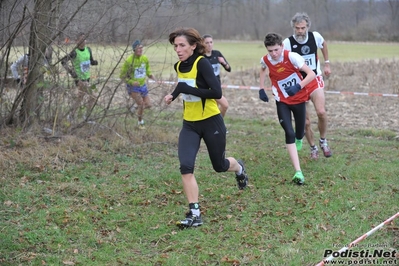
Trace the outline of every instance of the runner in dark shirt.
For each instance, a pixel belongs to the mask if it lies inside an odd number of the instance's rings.
[[[213,68],[215,76],[218,78],[219,82],[221,82],[220,76],[221,66],[228,72],[231,72],[231,67],[225,58],[220,51],[216,50],[213,49],[213,37],[208,34],[204,34],[203,37],[205,45],[205,52],[204,56],[209,60]],[[217,100],[218,105],[221,112],[222,118],[223,116],[224,118],[228,108],[228,103],[227,99],[223,96],[221,98]]]

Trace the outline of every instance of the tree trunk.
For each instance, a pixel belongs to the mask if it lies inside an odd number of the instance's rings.
[[[36,123],[40,117],[40,109],[42,101],[43,89],[43,77],[44,57],[46,48],[51,44],[51,29],[50,25],[52,24],[51,6],[52,0],[35,0],[35,3],[31,28],[29,44],[29,52],[28,75],[23,93],[23,97],[20,115],[20,119],[26,127]]]

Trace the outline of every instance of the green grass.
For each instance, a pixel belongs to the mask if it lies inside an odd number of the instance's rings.
[[[399,44],[397,43],[347,43],[333,42],[328,44],[330,62],[352,62],[365,60],[378,59],[387,59],[398,58]]]
[[[75,136],[63,136],[60,143],[47,142],[39,135],[3,132],[0,144],[0,265],[227,265],[314,265],[321,260],[326,249],[338,250],[398,212],[399,193],[399,148],[397,132],[365,128],[361,129],[339,128],[329,131],[329,142],[333,150],[333,157],[310,161],[306,140],[299,156],[307,184],[300,187],[290,182],[294,173],[284,143],[283,129],[273,120],[248,119],[227,116],[226,121],[229,127],[226,155],[244,159],[250,176],[250,187],[243,191],[238,191],[233,173],[214,173],[204,145],[198,155],[195,173],[199,184],[204,225],[199,228],[181,231],[176,228],[175,221],[181,219],[188,207],[182,188],[177,155],[177,138],[181,123],[181,112],[161,111],[145,132],[137,131],[128,123],[122,128],[123,121],[113,123],[113,130],[108,132],[106,127],[94,128],[83,127]],[[330,61],[354,61],[385,57],[397,57],[397,44],[348,44],[330,42]],[[266,52],[260,42],[220,42],[215,43],[215,49],[220,49],[233,67],[233,71],[258,67],[259,58]],[[392,225],[387,225],[363,241],[353,251],[360,251],[372,246],[382,246],[385,251],[399,250],[399,238],[396,219]],[[158,44],[147,47],[146,52],[153,64],[153,70],[167,78],[175,72],[170,68],[177,59],[171,45]],[[94,73],[101,75],[108,73],[123,54],[123,48],[93,46],[95,55],[101,61]]]
[[[399,51],[399,44],[395,43],[359,43],[337,42],[328,42],[329,56],[330,63],[339,62],[353,62],[365,60],[388,58],[399,58],[398,49]],[[218,41],[216,39],[214,49],[221,51],[228,61],[234,71],[243,71],[260,67],[260,58],[267,53],[262,41],[250,42]],[[154,67],[154,71],[163,73],[162,77],[169,77],[170,74],[174,75],[174,71],[171,66],[177,61],[177,57],[174,52],[172,45],[159,43],[155,45],[147,47],[145,51]],[[321,62],[323,62],[322,54],[320,52]]]
[[[200,194],[204,223],[202,227],[181,231],[174,225],[175,221],[181,219],[188,207],[182,190],[177,157],[177,136],[180,126],[180,115],[164,114],[145,132],[135,131],[135,137],[142,140],[134,143],[117,139],[103,140],[95,134],[86,140],[64,140],[57,145],[40,142],[20,142],[13,148],[3,145],[2,150],[8,149],[8,165],[1,176],[0,203],[0,265],[223,265],[314,265],[321,260],[326,249],[338,250],[398,212],[399,171],[398,164],[399,146],[393,131],[338,129],[330,132],[330,144],[334,153],[333,157],[310,161],[306,141],[300,155],[301,164],[306,180],[305,186],[296,186],[291,181],[293,171],[284,143],[282,129],[275,121],[246,119],[228,117],[226,123],[231,124],[226,155],[244,159],[250,178],[250,187],[243,191],[238,191],[233,173],[214,173],[204,145],[198,155],[195,173],[200,187]],[[363,241],[360,245],[384,245],[386,251],[398,248],[398,233],[394,226],[387,225]],[[23,162],[17,163],[11,158],[23,153],[31,155]],[[359,245],[354,251],[366,249]]]

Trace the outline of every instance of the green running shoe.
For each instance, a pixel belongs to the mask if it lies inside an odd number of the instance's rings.
[[[303,175],[302,171],[296,171],[296,172],[292,180],[294,180],[292,181],[299,185],[303,185],[305,180],[304,176]]]
[[[302,145],[303,141],[302,139],[298,140],[300,139],[295,139],[295,143],[297,148],[297,151],[300,151],[302,149]]]

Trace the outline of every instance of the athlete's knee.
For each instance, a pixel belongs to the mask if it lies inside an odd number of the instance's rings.
[[[214,169],[217,173],[226,172],[227,170],[221,166],[214,166]]]
[[[150,102],[146,102],[145,101],[144,108],[149,109],[152,107],[152,103]]]
[[[180,172],[182,175],[186,174],[190,174],[194,173],[194,166],[186,164],[181,163],[180,166]]]
[[[316,115],[317,113],[318,118],[325,118],[327,115],[325,108],[318,108],[320,109],[316,110]]]
[[[290,132],[286,132],[285,136],[286,140],[286,144],[294,143],[295,141],[296,135],[294,131],[288,131]]]
[[[225,160],[222,160],[218,162],[214,162],[212,163],[213,167],[214,170],[219,173],[224,172],[226,172],[229,168],[230,163],[229,163],[228,159],[223,159]]]
[[[138,108],[140,108],[144,107],[144,103],[142,99],[135,99],[136,105],[137,103]]]

